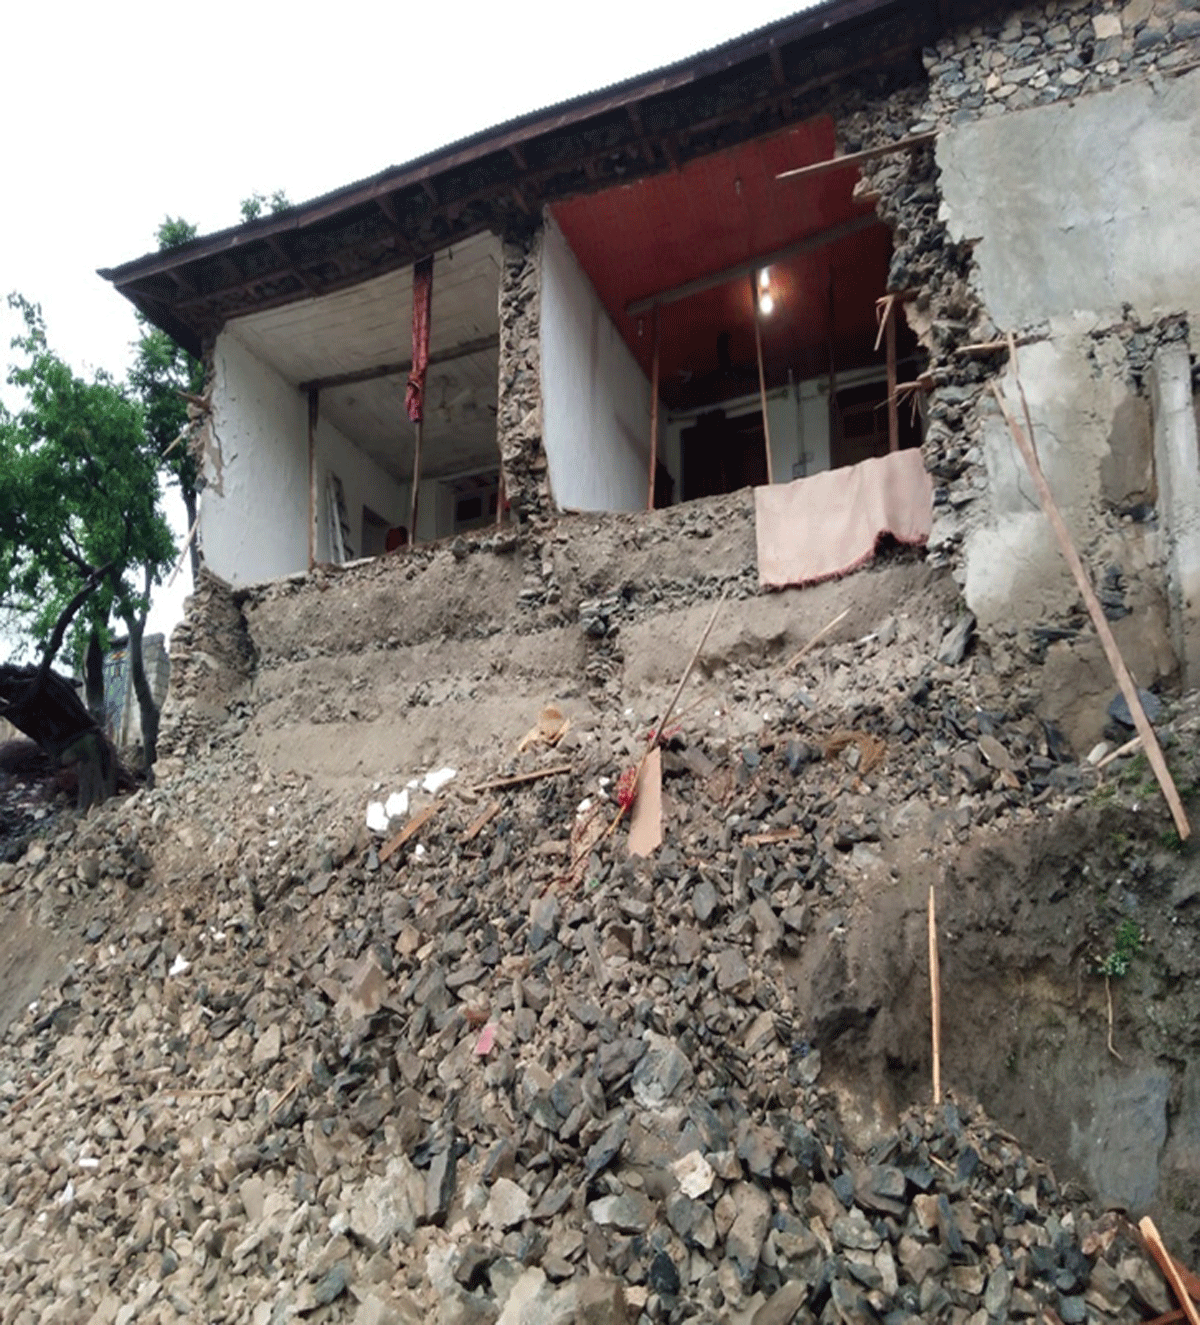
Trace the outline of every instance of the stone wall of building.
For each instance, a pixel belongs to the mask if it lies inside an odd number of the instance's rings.
[[[159,738],[160,760],[181,759],[222,742],[222,727],[245,697],[255,669],[255,653],[240,606],[231,587],[203,568],[194,592],[187,601],[185,618],[175,627],[171,637],[170,683],[163,709]]]
[[[925,54],[929,86],[896,94],[874,122],[869,105],[838,120],[842,151],[936,129],[937,145],[889,156],[865,166],[860,188],[871,196],[896,237],[889,290],[905,293],[904,313],[928,351],[925,460],[935,480],[935,522],[929,558],[952,569],[1003,673],[1033,672],[1040,710],[1066,727],[1076,744],[1098,735],[1112,682],[991,390],[995,380],[1019,417],[1023,405],[1005,350],[977,350],[1013,331],[1019,339],[1018,364],[1045,469],[1130,664],[1144,686],[1174,677],[1189,643],[1168,609],[1166,585],[1177,534],[1157,500],[1151,387],[1156,356],[1190,341],[1194,364],[1200,315],[1200,265],[1183,234],[1200,216],[1200,186],[1194,183],[1195,129],[1200,92],[1200,21],[1193,5],[1136,0],[1121,7],[1090,0],[1002,8],[992,21],[960,29]]]
[[[549,515],[551,505],[542,432],[542,397],[540,339],[542,232],[539,228],[529,235],[504,240],[499,289],[499,370],[497,432],[503,470],[504,496],[518,525]]]

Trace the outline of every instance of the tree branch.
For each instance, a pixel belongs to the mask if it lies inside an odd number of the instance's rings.
[[[42,660],[34,680],[33,689],[39,691],[49,673],[51,664],[62,643],[70,623],[110,569],[111,564],[93,570],[83,585],[60,614],[51,637],[44,651]]]

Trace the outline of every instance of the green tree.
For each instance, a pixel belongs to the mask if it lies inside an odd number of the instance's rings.
[[[160,508],[159,455],[146,435],[143,407],[103,371],[89,381],[78,376],[49,347],[40,308],[15,294],[8,301],[23,317],[25,331],[11,343],[22,359],[10,368],[7,381],[23,393],[24,407],[0,416],[0,599],[40,654],[34,690],[45,685],[51,666],[66,642],[80,663],[94,637],[105,638],[113,616],[124,622],[128,633],[132,677],[141,712],[146,767],[154,763],[159,715],[145,673],[142,642],[151,589],[175,555],[174,540]]]
[[[243,223],[257,219],[264,214],[264,208],[273,215],[288,210],[292,205],[285,192],[281,189],[268,196],[256,191],[251,194],[249,198],[241,200],[240,210]]]
[[[192,442],[187,395],[200,395],[204,389],[204,365],[163,331],[150,325],[139,313],[138,320],[144,331],[134,346],[134,363],[129,372],[129,385],[143,405],[146,434],[167,476],[177,484],[185,507],[188,531],[196,524],[201,476],[199,456]],[[196,238],[197,228],[184,219],[166,216],[155,232],[160,251],[170,250]],[[188,546],[194,585],[199,573],[198,541],[193,537]]]

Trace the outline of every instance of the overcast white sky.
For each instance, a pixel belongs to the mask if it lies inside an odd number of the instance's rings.
[[[44,3],[12,1],[0,7],[2,164],[6,190],[0,212],[0,298],[15,289],[42,305],[51,343],[79,372],[102,367],[123,378],[137,332],[131,306],[94,273],[154,249],[155,230],[165,214],[186,217],[205,233],[237,223],[241,198],[282,189],[296,203],[395,165],[516,115],[660,66],[807,7],[813,0],[697,0],[609,0],[596,6],[551,0],[466,0],[458,5],[344,2],[314,6],[219,0],[200,6],[131,0]],[[153,614],[151,628],[170,628],[187,590],[186,571]],[[0,342],[6,354],[15,326],[6,306],[0,314]]]

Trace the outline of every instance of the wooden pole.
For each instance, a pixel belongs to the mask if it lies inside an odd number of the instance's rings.
[[[767,485],[773,485],[773,472],[770,429],[765,384],[765,378],[761,334],[761,322],[759,306],[759,293],[756,273],[751,272],[750,282],[755,334],[756,351],[763,425],[766,467]]]
[[[1177,1266],[1165,1246],[1155,1224],[1150,1217],[1143,1217],[1140,1221],[1138,1227],[1147,1247],[1173,1291],[1187,1320],[1193,1325],[1200,1325],[1200,1315],[1190,1295]]]
[[[309,480],[308,557],[308,568],[311,572],[316,564],[317,504],[316,433],[319,410],[319,388],[311,388],[308,392],[308,458]]]
[[[928,935],[931,1001],[932,1043],[932,1071],[933,1101],[936,1106],[941,1102],[940,1039],[940,978],[936,918],[935,887],[931,882],[928,897]]]
[[[896,452],[899,448],[898,400],[897,395],[897,356],[896,301],[893,297],[887,305],[885,333],[886,345],[888,408],[888,426],[889,452]]]
[[[418,511],[418,504],[422,446],[423,419],[415,424],[415,440],[410,511],[409,544],[410,548],[416,546],[416,526]]]
[[[775,176],[776,180],[783,180],[810,177],[833,170],[848,168],[890,154],[929,144],[937,140],[937,132],[932,131],[911,136],[881,146],[830,158],[779,173]]]
[[[647,510],[654,510],[654,500],[658,447],[659,370],[660,364],[660,309],[656,303],[653,312],[653,349],[651,383],[651,427]]]
[[[1137,689],[1120,652],[1107,620],[1042,470],[1030,436],[1026,435],[1012,414],[996,382],[992,380],[992,390],[1006,423],[1031,475],[1042,506],[1085,603],[1115,677],[1128,706],[1148,758],[1172,814],[1180,840],[1190,838],[1190,825],[1157,737],[1144,711]],[[1016,346],[1010,347],[1010,359],[1016,375]]]

